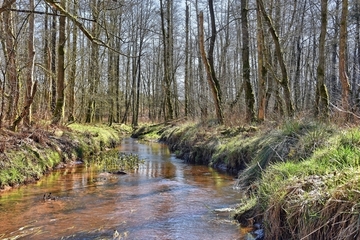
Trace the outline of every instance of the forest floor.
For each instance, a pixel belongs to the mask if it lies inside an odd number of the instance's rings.
[[[41,126],[33,127],[32,129],[15,132],[4,129],[0,129],[0,192],[7,190],[20,185],[37,181],[44,175],[55,168],[60,168],[75,164],[79,161],[87,160],[89,156],[95,155],[104,150],[116,147],[119,143],[123,135],[130,135],[131,128],[123,125],[114,125],[112,128],[104,125],[92,125],[72,124],[66,127],[47,126],[45,127]]]
[[[147,140],[157,139],[168,144],[170,148],[179,157],[190,163],[204,164],[234,173],[238,173],[237,188],[245,194],[239,205],[234,216],[243,226],[255,225],[259,233],[265,232],[265,239],[359,239],[360,200],[360,131],[357,126],[349,127],[341,127],[334,125],[301,120],[278,123],[265,123],[255,126],[220,126],[210,122],[204,123],[174,122],[166,124],[144,126],[134,131],[133,136]]]

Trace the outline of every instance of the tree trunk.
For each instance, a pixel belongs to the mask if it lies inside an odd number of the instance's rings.
[[[167,19],[168,19],[166,29],[165,26],[165,15],[163,9],[163,4],[162,0],[160,0],[160,5],[161,25],[162,33],[164,49],[163,48],[164,78],[164,93],[165,113],[164,111],[166,121],[169,120],[173,119],[174,112],[172,103],[171,98],[171,86],[172,82],[171,77],[171,72],[172,68],[171,63],[172,63],[171,56],[172,56],[170,51],[172,50],[172,46],[170,44],[172,43],[170,39],[171,38],[169,30],[171,26],[169,26],[169,19],[171,16],[169,15],[170,1],[171,0],[167,0]]]
[[[91,51],[90,55],[91,57],[89,65],[90,65],[89,73],[88,77],[89,83],[89,97],[87,105],[86,119],[86,123],[91,123],[95,120],[96,116],[96,97],[98,90],[98,85],[100,80],[99,65],[100,60],[99,59],[99,46],[96,42],[91,42]],[[92,33],[96,39],[99,35],[99,27],[97,23],[98,19],[98,15],[99,13],[97,8],[99,3],[95,0],[92,0],[92,15],[95,20],[92,24]]]
[[[54,13],[55,13],[52,18],[51,37],[51,59],[50,64],[52,76],[51,74],[51,97],[50,106],[52,114],[56,113],[55,112],[57,95],[57,87],[56,68],[56,52],[57,43],[56,45],[57,35],[57,16],[55,16],[57,11],[54,8]]]
[[[327,89],[325,83],[325,74],[326,70],[325,51],[326,36],[327,26],[327,13],[328,9],[327,8],[328,0],[321,0],[321,28],[319,42],[319,61],[317,69],[317,77],[316,100],[316,105],[315,114],[325,120],[329,118],[329,102]]]
[[[339,76],[342,88],[342,107],[344,111],[344,116],[347,121],[349,114],[350,107],[349,103],[350,85],[348,80],[347,69],[346,51],[347,51],[347,27],[348,5],[348,0],[342,0],[342,8],[340,24],[340,28],[339,51]]]
[[[204,21],[203,16],[203,12],[199,12],[199,47],[201,55],[205,68],[207,74],[207,78],[212,94],[215,106],[217,120],[219,124],[224,124],[224,119],[222,111],[221,102],[221,98],[220,85],[218,79],[216,78],[215,71],[213,63],[213,55],[216,33],[214,14],[212,0],[209,0],[209,7],[211,18],[211,23],[212,35],[210,39],[210,44],[208,52],[208,57],[206,54],[204,44],[204,28],[203,23]]]
[[[243,80],[245,84],[245,92],[246,114],[246,121],[249,122],[255,121],[256,117],[255,116],[255,111],[254,107],[255,103],[255,98],[250,79],[250,60],[249,41],[249,37],[248,14],[248,4],[247,0],[241,0],[241,14],[242,36],[242,40],[243,46],[242,50],[243,76]]]
[[[273,25],[272,21],[266,12],[264,5],[262,0],[257,0],[258,6],[259,6],[265,21],[269,27],[269,30],[274,42],[275,46],[275,52],[279,63],[282,76],[281,81],[280,79],[280,84],[283,88],[286,107],[287,112],[288,116],[292,117],[294,114],[294,108],[290,90],[288,72],[287,74],[287,69],[282,49],[280,44],[280,40],[276,30],[275,29]]]
[[[185,19],[185,64],[184,69],[185,67],[184,76],[185,99],[184,106],[185,116],[186,118],[189,114],[189,95],[190,97],[189,90],[189,85],[189,53],[190,55],[189,48],[189,14],[189,6],[186,0]]]
[[[25,126],[30,126],[31,122],[31,107],[37,88],[37,82],[34,83],[33,79],[34,71],[35,50],[34,47],[34,28],[35,22],[34,17],[34,13],[30,13],[28,20],[29,24],[28,45],[27,67],[26,80],[26,84],[24,102],[23,109],[20,115],[16,118],[11,127],[11,128],[15,132],[18,126],[22,119]],[[30,9],[34,9],[34,0],[29,0],[29,5]]]
[[[16,62],[17,57],[16,50],[17,50],[16,37],[14,33],[14,28],[13,17],[12,12],[8,11],[4,11],[2,14],[3,31],[5,34],[3,42],[5,58],[6,59],[5,64],[6,62],[5,71],[5,80],[9,86],[10,90],[8,101],[9,102],[6,115],[6,119],[11,122],[14,120],[16,112],[18,106],[19,96],[19,84],[17,68],[17,60]],[[9,6],[15,2],[11,0],[7,0],[3,2],[2,7]]]
[[[74,27],[72,33],[72,48],[70,56],[71,56],[71,62],[69,75],[68,90],[68,110],[69,112],[68,117],[68,121],[71,122],[75,120],[75,83],[77,68],[77,60],[76,62],[77,56],[77,48],[78,42],[77,38],[78,36],[78,32],[77,28]],[[74,2],[74,14],[77,15],[78,1],[79,0],[73,0]]]
[[[52,123],[55,124],[59,124],[63,117],[63,111],[65,100],[64,92],[65,88],[65,53],[66,31],[66,17],[62,14],[59,19],[59,28],[58,51],[58,65],[57,63],[58,70],[57,74],[56,103]],[[66,0],[62,0],[60,5],[64,8],[65,8],[66,2]]]
[[[259,6],[257,6],[257,44],[258,66],[258,107],[257,120],[260,121],[264,121],[265,119],[266,103],[266,82],[265,78],[267,73],[265,65],[266,60],[265,56],[266,56],[264,49],[265,45],[262,20],[261,13],[259,9]]]

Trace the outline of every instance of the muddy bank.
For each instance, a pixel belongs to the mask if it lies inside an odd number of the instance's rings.
[[[126,129],[119,126],[112,127],[102,126],[90,126],[77,124],[73,124],[67,127],[58,127],[52,126],[42,127],[38,127],[18,132],[13,132],[8,130],[2,129],[0,133],[1,138],[0,143],[0,191],[39,180],[45,174],[55,168],[64,167],[71,165],[83,160],[84,157],[96,154],[103,150],[117,146],[124,134],[129,134]]]

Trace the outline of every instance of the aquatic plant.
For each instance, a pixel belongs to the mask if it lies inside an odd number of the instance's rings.
[[[138,154],[120,152],[116,149],[112,149],[101,153],[90,160],[90,162],[95,162],[98,167],[104,171],[114,173],[118,171],[128,171],[137,170],[145,161],[139,158]]]

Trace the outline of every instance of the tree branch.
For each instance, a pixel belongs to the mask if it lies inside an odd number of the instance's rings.
[[[15,3],[16,0],[11,0],[7,1],[4,1],[4,2],[0,9],[0,14],[5,11],[8,10],[8,6],[9,7],[14,3]]]
[[[58,3],[53,0],[44,0],[48,3],[54,8],[71,20],[84,34],[90,41],[100,46],[106,47],[107,48],[123,56],[128,57],[135,58],[139,56],[130,56],[121,52],[110,46],[106,43],[100,39],[96,38],[85,28],[81,22],[79,22],[77,16],[74,16],[67,11]]]

